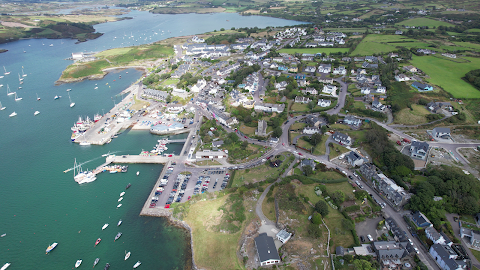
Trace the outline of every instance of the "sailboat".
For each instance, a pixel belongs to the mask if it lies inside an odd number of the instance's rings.
[[[19,82],[21,84],[23,84],[23,80],[24,80],[20,75],[18,72]]]
[[[9,75],[10,73],[11,72],[7,72],[5,66],[3,66],[4,68],[4,75]]]
[[[18,113],[14,112],[10,114],[9,117],[13,117],[17,115],[17,114]]]
[[[0,111],[3,110],[7,109],[5,108],[7,107],[3,107],[0,101]]]
[[[10,89],[8,83],[7,85],[7,95],[13,95],[17,93],[15,92],[10,92]]]
[[[24,73],[23,66],[22,69],[22,77],[26,77],[28,75]]]
[[[70,95],[68,93],[70,104],[70,106],[71,108],[75,106],[75,103],[71,101]]]
[[[23,99],[18,97],[16,91],[15,93],[15,101],[19,101]]]
[[[128,253],[125,251],[126,254],[124,260],[126,260],[130,257],[131,253],[130,250]]]
[[[41,100],[39,96],[38,98],[38,94],[36,92],[37,100],[37,101]]]

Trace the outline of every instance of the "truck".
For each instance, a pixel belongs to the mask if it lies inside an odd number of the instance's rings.
[[[408,139],[406,138],[405,138],[403,138],[403,142],[410,143],[412,142]]]

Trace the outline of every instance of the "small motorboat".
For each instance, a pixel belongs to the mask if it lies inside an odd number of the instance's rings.
[[[115,237],[115,240],[114,241],[118,240],[122,235],[121,231],[120,233],[119,231]]]
[[[0,270],[6,270],[11,264],[12,263],[8,263],[4,264]]]
[[[54,100],[56,100],[60,98],[61,96],[56,95],[54,98]]]
[[[127,190],[130,186],[131,188],[131,184],[129,183],[126,187]]]
[[[120,197],[118,200],[118,202],[122,201],[123,199],[123,197]]]
[[[100,243],[101,239],[102,238],[98,238],[95,243],[95,247],[96,246]]]
[[[117,208],[119,208],[123,205],[121,204],[119,204],[118,203]]]
[[[120,196],[124,196],[125,192],[121,192],[120,195]]]
[[[138,170],[136,173],[137,177],[140,173]]]
[[[111,264],[107,263],[104,268],[104,270],[108,270],[110,266],[110,265]]]
[[[0,237],[4,237],[8,234],[5,233],[0,236]]]
[[[108,223],[106,224],[104,224],[102,228],[102,230],[106,229],[109,225]]]
[[[135,269],[141,265],[141,262],[139,261],[138,260],[136,264],[135,262],[135,265],[132,267]]]
[[[75,264],[75,268],[77,268],[81,265],[82,261],[83,260],[77,260]]]
[[[41,113],[39,111],[35,111],[34,114],[35,117],[37,115]]]
[[[119,220],[117,224],[117,226],[120,226],[121,225],[123,221],[121,220]]]
[[[55,242],[51,244],[46,250],[46,254],[47,254],[55,248],[55,247],[59,244]]]
[[[70,89],[65,90],[68,92],[72,90]]]
[[[130,251],[127,253],[126,254],[124,260],[126,260],[130,257],[131,253]]]
[[[96,258],[93,264],[93,267],[95,267],[98,263],[100,259],[98,258]]]

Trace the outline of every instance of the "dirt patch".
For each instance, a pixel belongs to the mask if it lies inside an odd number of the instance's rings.
[[[462,148],[458,150],[460,154],[461,154],[470,162],[470,166],[478,171],[480,171],[480,152],[477,150],[472,149],[474,148]]]
[[[413,159],[412,159],[414,163],[415,168],[421,168],[425,167],[426,163],[427,162],[423,160]]]
[[[37,28],[39,27],[27,25],[21,23],[11,22],[2,22],[0,23],[4,26],[10,27],[14,27],[31,28]]]

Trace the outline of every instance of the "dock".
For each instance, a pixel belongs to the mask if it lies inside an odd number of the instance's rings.
[[[156,187],[157,187],[161,184],[161,180],[165,174],[168,168],[171,164],[171,161],[167,161],[154,186],[149,194],[149,196],[146,201],[140,213],[140,216],[148,216],[163,217],[167,217],[172,215],[172,211],[163,207],[155,206],[157,207],[152,208],[148,207],[150,206],[151,198],[155,196]]]
[[[167,157],[163,156],[151,156],[129,155],[123,155],[119,156],[111,155],[106,158],[106,161],[110,163],[139,163],[160,164],[164,164],[169,162],[170,161],[181,161],[185,158],[184,157],[178,156]]]

